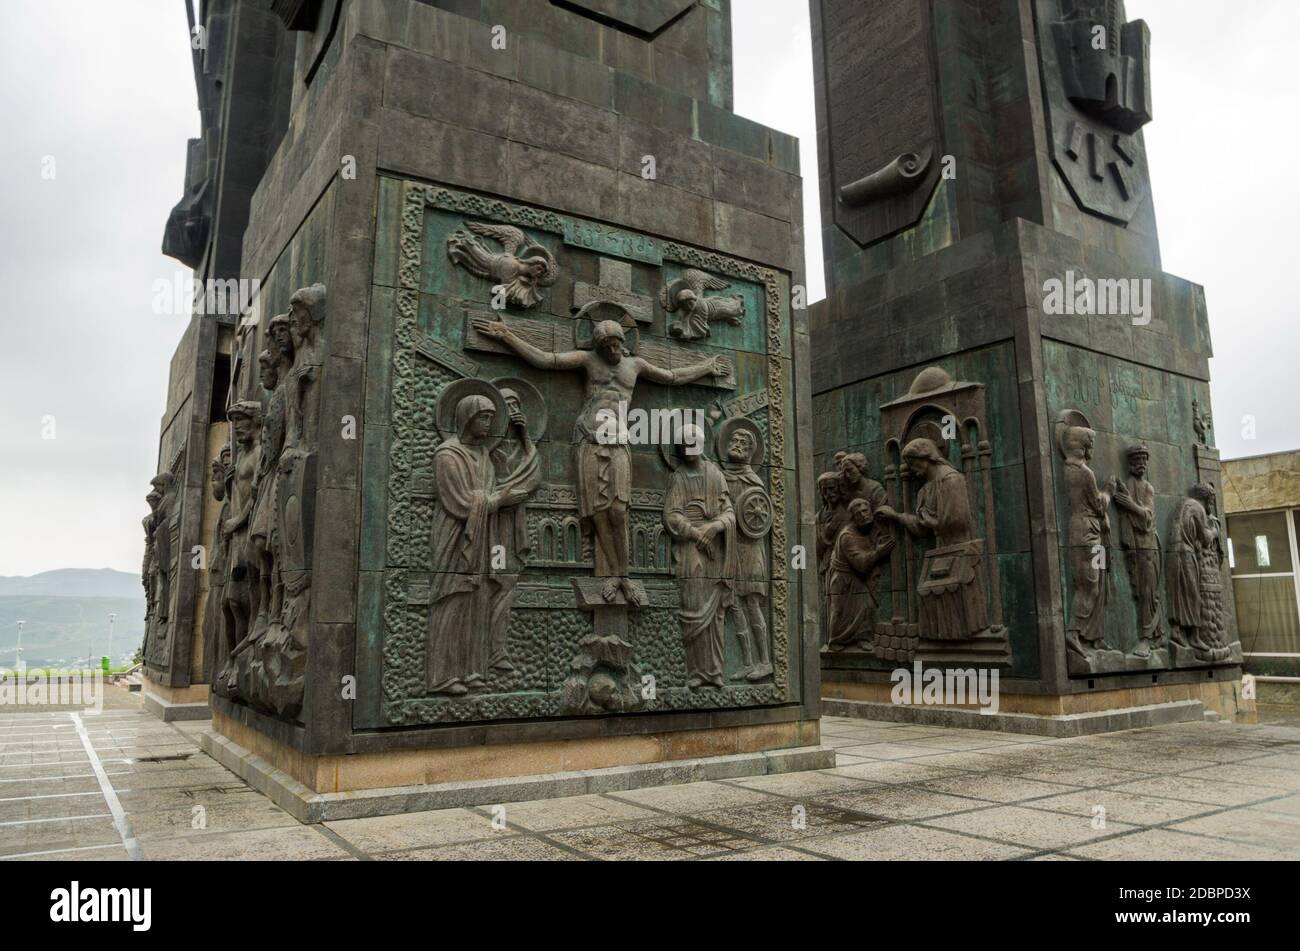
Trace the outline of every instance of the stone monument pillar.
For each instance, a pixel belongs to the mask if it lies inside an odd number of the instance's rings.
[[[1213,710],[1225,716],[1251,715],[1239,689],[1241,657],[1223,554],[1218,454],[1212,447],[1208,382],[1209,334],[1202,288],[1162,272],[1142,127],[1152,120],[1151,33],[1143,21],[1128,22],[1121,0],[878,0],[812,0],[827,298],[812,314],[815,451],[823,507],[818,519],[823,586],[823,694],[836,710],[876,716],[926,718],[925,702],[898,703],[896,672],[999,675],[1000,711],[1042,715],[1039,723],[1014,727],[1045,732],[1115,728]],[[894,548],[878,557],[874,536],[893,536]],[[848,511],[857,498],[870,500],[870,515]]]
[[[730,10],[726,0],[437,0],[242,0],[233,9],[274,13],[276,40],[240,40],[232,55],[277,48],[269,160],[251,190],[239,274],[261,282],[261,318],[232,333],[239,426],[231,485],[223,598],[236,609],[213,657],[213,727],[204,748],[305,820],[830,765],[834,755],[818,745],[819,691],[815,615],[791,561],[795,547],[813,545],[808,334],[790,292],[803,282],[797,142],[731,113]],[[249,435],[248,399],[262,402],[260,438]],[[749,434],[734,447],[718,439],[740,427]]]
[[[185,1],[201,125],[201,136],[188,142],[184,192],[165,223],[161,250],[192,271],[192,276],[178,269],[164,303],[189,323],[173,357],[154,479],[169,477],[170,486],[146,520],[145,583],[147,598],[143,696],[145,708],[167,720],[207,718],[213,654],[226,601],[225,568],[229,558],[218,524],[228,510],[226,494],[238,457],[226,411],[258,381],[257,353],[240,355],[236,343],[251,339],[246,327],[258,324],[258,287],[242,277],[240,257],[250,197],[287,117],[289,87],[279,80],[292,55],[293,35],[284,31],[267,3],[230,0]],[[232,375],[246,385],[232,390]]]

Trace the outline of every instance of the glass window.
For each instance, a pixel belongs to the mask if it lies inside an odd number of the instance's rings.
[[[1300,653],[1300,625],[1298,621],[1295,580],[1292,576],[1262,578],[1235,578],[1233,583],[1239,632],[1243,651],[1247,653]]]
[[[1231,563],[1233,575],[1289,572],[1293,571],[1287,521],[1288,513],[1282,512],[1228,515],[1226,530],[1233,547]]]

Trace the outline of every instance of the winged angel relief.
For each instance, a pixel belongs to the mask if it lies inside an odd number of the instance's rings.
[[[726,282],[699,270],[687,269],[680,278],[662,287],[659,300],[668,313],[678,315],[669,331],[670,335],[680,339],[691,340],[710,336],[710,321],[722,320],[733,325],[740,325],[745,314],[743,298],[737,295],[705,297],[705,290],[723,290],[731,286]]]
[[[466,221],[469,232],[458,230],[448,238],[448,252],[450,259],[478,277],[490,279],[504,289],[509,303],[525,308],[533,308],[542,298],[541,289],[552,286],[558,278],[559,268],[554,256],[544,247],[528,238],[520,229],[507,225],[496,225]],[[488,241],[498,243],[502,249],[499,253],[488,245]]]

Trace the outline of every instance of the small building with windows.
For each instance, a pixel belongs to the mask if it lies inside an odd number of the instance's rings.
[[[1223,461],[1222,480],[1229,562],[1246,670],[1263,679],[1300,677],[1300,450]]]

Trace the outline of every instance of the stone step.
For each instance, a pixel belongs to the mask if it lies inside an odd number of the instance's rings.
[[[789,748],[739,754],[729,754],[546,774],[325,793],[316,792],[242,746],[210,729],[198,735],[202,751],[302,822],[309,823],[516,802],[623,791],[659,786],[834,768],[835,750],[824,746]]]
[[[1057,716],[1020,713],[981,713],[978,709],[898,704],[822,698],[822,716],[839,716],[968,729],[977,729],[1063,738],[1139,728],[1170,723],[1205,720],[1211,714],[1199,700],[1185,700],[1162,704],[1126,707],[1102,711]]]

